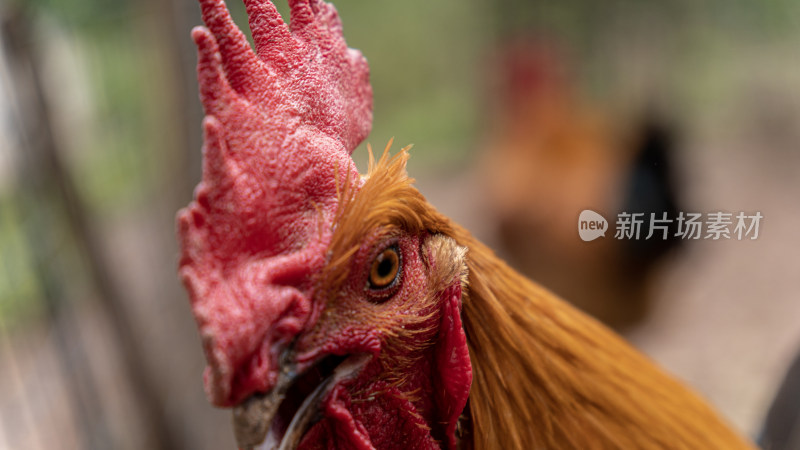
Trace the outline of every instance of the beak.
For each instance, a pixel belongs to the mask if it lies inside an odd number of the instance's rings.
[[[289,351],[284,351],[281,357],[281,367],[276,384],[270,392],[265,394],[254,394],[233,409],[233,423],[235,439],[239,448],[243,450],[255,449],[258,445],[265,442],[266,435],[281,404],[288,390],[297,378],[296,366]]]
[[[298,373],[290,353],[285,352],[282,358],[281,371],[277,382],[271,391],[265,394],[255,394],[233,409],[233,418],[234,432],[238,447],[243,450],[291,450],[296,449],[305,433],[319,418],[320,404],[329,392],[337,385],[342,382],[355,379],[372,358],[368,353],[350,356],[335,368],[332,374],[321,381],[311,393],[307,396],[293,416],[283,436],[275,436],[272,423],[287,393],[294,383],[303,373]]]

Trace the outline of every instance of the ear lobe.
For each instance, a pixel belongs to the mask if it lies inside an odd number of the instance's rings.
[[[436,374],[433,381],[434,385],[435,399],[439,416],[439,423],[443,424],[444,436],[434,436],[444,442],[449,449],[454,449],[458,446],[455,432],[458,420],[466,405],[471,385],[472,377],[471,365],[466,337],[460,315],[461,311],[462,283],[460,278],[456,278],[451,285],[441,293],[441,302],[442,308],[439,335],[434,351]]]
[[[461,246],[451,237],[441,234],[435,234],[426,237],[421,247],[421,253],[423,261],[429,273],[429,286],[436,292],[444,292],[447,287],[455,283],[465,284],[468,270],[466,263],[467,248]]]

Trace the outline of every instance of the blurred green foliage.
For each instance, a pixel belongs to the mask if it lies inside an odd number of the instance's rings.
[[[65,74],[45,73],[42,78],[46,82],[59,77],[86,87],[66,86],[88,94],[89,111],[76,111],[78,115],[88,112],[88,117],[76,122],[55,116],[54,122],[77,124],[86,129],[71,129],[57,135],[68,166],[83,200],[88,205],[92,218],[100,218],[127,210],[133,202],[145,200],[152,192],[148,187],[150,177],[147,162],[158,149],[147,145],[153,141],[148,118],[159,106],[147,102],[148,77],[147,50],[142,48],[128,1],[93,1],[30,0],[21,5],[24,18],[29,21],[25,28],[31,32],[30,41],[22,44],[43,67],[62,69],[52,62],[73,58],[70,63],[84,66],[74,73],[69,73],[74,67],[64,67]],[[0,318],[12,325],[41,313],[45,289],[65,283],[79,284],[82,277],[78,255],[57,187],[49,182],[46,174],[22,174],[11,189],[0,193]],[[28,157],[27,170],[43,171],[48,165]],[[62,105],[55,115],[72,115],[71,105]],[[66,292],[56,297],[66,298]]]
[[[41,289],[35,274],[33,258],[24,229],[25,224],[13,199],[8,195],[1,195],[0,201],[0,323],[7,317],[11,323],[23,317],[34,315],[41,309]]]
[[[131,2],[127,0],[25,0],[26,4],[38,13],[46,14],[57,18],[64,26],[84,32],[94,32],[105,33],[112,32],[119,24],[127,21],[130,17],[130,10]]]
[[[126,200],[143,200],[142,196],[152,194],[145,186],[149,178],[148,158],[153,158],[153,130],[149,128],[148,116],[154,112],[157,105],[148,104],[148,73],[146,49],[137,41],[133,31],[124,27],[106,35],[101,39],[86,39],[84,44],[91,68],[89,72],[91,89],[94,102],[94,115],[96,122],[93,135],[83,156],[81,163],[75,166],[81,190],[91,206],[100,211],[119,205],[127,205]]]

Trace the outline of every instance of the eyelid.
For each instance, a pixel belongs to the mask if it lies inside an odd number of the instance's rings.
[[[392,246],[397,247],[399,255],[401,253],[399,245],[399,236],[391,235],[379,239],[378,243],[372,247],[372,250],[368,259],[370,263],[376,259],[380,254]]]

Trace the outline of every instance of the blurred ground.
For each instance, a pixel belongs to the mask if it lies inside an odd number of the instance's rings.
[[[553,3],[503,1],[491,6],[475,1],[337,2],[349,44],[362,49],[370,61],[375,92],[375,126],[369,140],[378,149],[393,135],[398,147],[414,142],[409,170],[430,201],[507,257],[517,249],[503,246],[484,171],[497,111],[493,57],[509,39],[522,36],[558,50],[577,102],[623,129],[647,109],[662,111],[681,133],[673,156],[682,211],[763,213],[758,241],[694,241],[659,260],[647,282],[648,314],[623,330],[632,342],[710,399],[742,432],[756,436],[778,383],[800,345],[800,281],[796,251],[800,244],[800,130],[799,5],[777,0],[733,7],[725,2],[656,1],[645,6],[619,0],[602,4],[575,0]],[[194,1],[2,0],[0,47],[0,389],[0,449],[233,448],[229,412],[210,408],[202,392],[203,355],[185,295],[175,276],[174,211],[188,203],[199,175],[201,113],[193,73],[195,57],[188,30],[201,21]],[[578,250],[585,250],[567,210],[563,219],[572,223],[559,237]],[[554,249],[553,266],[575,263]],[[230,2],[238,21],[244,24],[241,4]],[[361,147],[354,156],[363,171],[366,152]],[[558,270],[567,279],[580,271]]]

